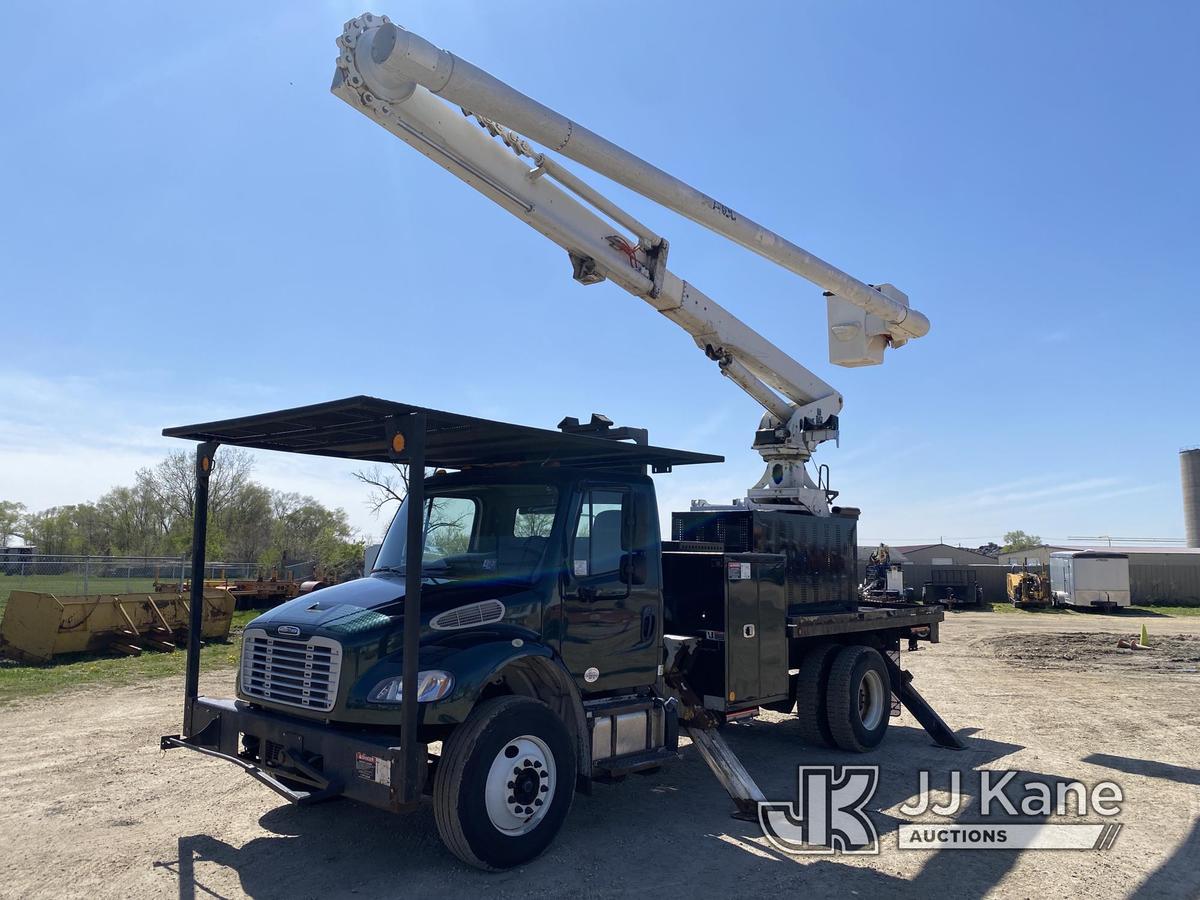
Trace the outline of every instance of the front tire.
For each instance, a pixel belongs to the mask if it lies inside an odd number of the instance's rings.
[[[835,745],[842,750],[861,753],[878,746],[885,736],[890,717],[890,680],[883,658],[875,649],[860,645],[844,647],[834,659],[829,675],[827,695],[827,711],[829,728]]]
[[[501,696],[480,703],[447,740],[437,767],[433,791],[433,805],[438,831],[448,849],[467,864],[486,870],[500,870],[525,863],[542,853],[557,834],[569,810],[573,798],[577,768],[575,748],[565,724],[543,703],[523,696]]]

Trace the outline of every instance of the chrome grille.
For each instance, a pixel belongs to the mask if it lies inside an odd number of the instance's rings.
[[[256,628],[244,631],[241,667],[241,690],[245,696],[320,711],[330,711],[335,703],[342,657],[340,644],[334,640],[322,637],[303,639],[284,638]]]

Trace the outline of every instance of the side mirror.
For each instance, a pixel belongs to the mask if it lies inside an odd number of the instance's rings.
[[[644,585],[647,580],[647,562],[645,552],[626,553],[622,554],[620,564],[621,579],[624,583],[634,585]]]

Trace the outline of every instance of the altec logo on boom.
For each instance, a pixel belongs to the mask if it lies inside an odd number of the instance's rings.
[[[899,849],[1110,849],[1123,826],[1117,822],[1028,822],[1028,818],[1079,818],[1095,816],[1110,820],[1119,814],[1124,790],[1113,781],[1102,781],[1090,787],[1078,781],[1020,780],[1018,771],[979,772],[978,815],[989,820],[976,822],[919,821],[900,824],[897,832]],[[879,837],[866,809],[879,784],[879,766],[800,766],[798,770],[797,802],[760,802],[758,819],[769,842],[777,849],[790,854],[879,854]],[[899,807],[901,815],[913,817],[957,815],[965,810],[961,771],[951,770],[945,803],[935,802],[928,771],[920,771],[917,796]]]

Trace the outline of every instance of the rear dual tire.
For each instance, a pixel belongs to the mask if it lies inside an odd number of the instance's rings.
[[[807,651],[801,661],[798,673],[796,715],[802,739],[805,744],[816,747],[833,747],[834,743],[827,716],[827,688],[830,669],[841,647],[837,644],[827,643],[815,645]]]
[[[842,750],[861,753],[878,746],[885,737],[890,718],[891,688],[887,667],[880,653],[873,648],[860,645],[845,647],[837,654],[829,673],[827,696],[827,720],[834,744]]]
[[[798,699],[796,713],[803,741],[814,747],[832,747],[851,752],[865,752],[879,745],[885,737],[890,718],[891,685],[886,665],[880,653],[873,648],[861,645],[817,644],[808,651],[801,662],[798,679]]]

